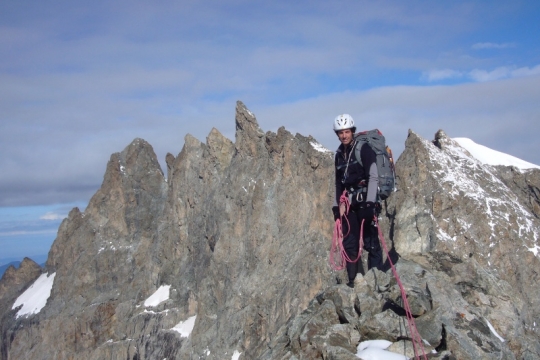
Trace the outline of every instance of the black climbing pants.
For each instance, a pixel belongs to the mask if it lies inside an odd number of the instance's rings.
[[[347,216],[348,222],[344,218],[342,222],[343,234],[347,234],[343,240],[343,246],[350,260],[354,260],[358,256],[359,246],[360,226],[362,219],[358,219],[356,212],[352,208]],[[365,221],[363,229],[363,247],[368,253],[368,270],[374,267],[378,269],[382,269],[382,252],[378,236],[377,228],[375,226],[371,221]],[[349,282],[352,282],[361,268],[361,262],[359,259],[357,262],[347,263],[346,266]]]

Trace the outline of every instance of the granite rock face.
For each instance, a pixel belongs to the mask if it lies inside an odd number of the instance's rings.
[[[327,264],[332,229],[333,153],[322,149],[313,138],[290,133],[281,127],[276,133],[261,131],[253,114],[239,101],[236,110],[236,139],[234,143],[213,129],[204,143],[187,134],[181,153],[166,155],[167,174],[163,173],[150,144],[138,138],[121,152],[111,155],[102,184],[83,213],[74,208],[60,227],[43,272],[56,275],[46,306],[36,315],[18,317],[12,306],[15,300],[43,271],[30,265],[15,282],[12,275],[0,279],[1,359],[231,359],[239,354],[241,359],[354,359],[359,341],[382,338],[394,342],[391,350],[414,357],[404,317],[402,294],[391,271],[371,271],[359,277],[354,290],[339,283],[344,275],[332,272]],[[538,290],[538,171],[521,172],[511,168],[494,168],[481,165],[441,131],[431,143],[410,132],[397,165],[398,189],[385,204],[380,222],[418,328],[427,352],[437,359],[506,358],[534,359],[540,357]],[[156,290],[169,293],[158,302],[149,301]],[[194,320],[194,329],[186,334],[182,325]]]
[[[481,164],[442,131],[437,132],[433,141],[426,141],[410,130],[406,143],[406,148],[397,162],[397,175],[401,188],[391,197],[388,208],[387,229],[391,229],[391,237],[398,253],[404,258],[412,259],[414,255],[421,254],[427,261],[419,261],[428,271],[437,270],[449,276],[445,283],[459,292],[464,311],[454,305],[446,316],[464,314],[462,327],[469,328],[477,321],[490,324],[505,340],[500,348],[508,347],[517,358],[536,358],[540,357],[539,336],[540,303],[539,261],[538,257],[540,224],[538,217],[538,169],[523,171],[512,168],[494,167]],[[444,325],[449,336],[449,323],[441,317],[443,312],[439,311],[436,319]],[[465,341],[457,341],[452,349],[455,354],[458,348],[464,348]],[[491,354],[484,341],[477,341],[479,347]],[[454,319],[452,326],[457,326]]]
[[[491,169],[496,173],[498,177],[507,187],[511,189],[518,198],[520,203],[538,218],[540,218],[540,171],[520,171],[514,167],[502,166],[498,166]]]
[[[19,267],[9,266],[4,273],[0,281],[0,331],[3,333],[0,345],[0,355],[2,359],[8,359],[8,343],[6,337],[12,332],[13,318],[15,311],[12,311],[12,307],[18,296],[36,280],[40,275],[42,270],[39,265],[29,258],[24,258]]]
[[[143,140],[135,139],[123,152],[111,155],[102,185],[83,213],[74,208],[61,225],[44,270],[57,275],[46,308],[31,317],[15,318],[12,310],[8,328],[3,332],[2,351],[5,358],[30,359],[108,358],[113,359],[230,358],[236,350],[246,358],[256,358],[280,326],[302,311],[320,290],[336,282],[326,262],[332,224],[331,213],[331,182],[333,157],[331,152],[317,150],[314,138],[291,134],[281,127],[276,133],[263,133],[253,114],[239,101],[236,116],[236,143],[232,142],[213,129],[204,144],[188,134],[179,156],[167,155],[168,175],[163,174],[151,146]],[[160,286],[170,286],[169,299],[154,307],[146,307],[144,303]],[[189,337],[183,337],[172,327],[196,315],[195,327]]]
[[[8,297],[12,297],[19,294],[24,287],[30,282],[36,279],[41,273],[41,267],[30,258],[24,258],[19,267],[10,266],[8,267],[0,280],[0,301]]]
[[[538,238],[538,170],[521,171],[514,168],[494,167],[481,164],[442,131],[437,132],[434,141],[426,141],[410,130],[406,143],[406,147],[396,164],[398,189],[384,205],[381,221],[385,242],[399,254],[399,259],[390,251],[390,259],[395,261],[398,277],[403,284],[417,329],[424,341],[424,350],[417,349],[416,355],[429,354],[430,358],[451,359],[536,359],[540,357],[539,325]],[[340,285],[325,289],[311,302],[307,309],[283,327],[264,355],[267,359],[355,359],[355,345],[364,340],[383,339],[394,342],[390,350],[411,357],[416,357],[407,324],[401,291],[392,272],[369,271],[356,285],[354,291]]]

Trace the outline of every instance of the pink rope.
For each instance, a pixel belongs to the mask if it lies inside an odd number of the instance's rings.
[[[421,350],[423,359],[427,360],[427,358],[423,344],[422,339],[416,327],[414,319],[412,315],[405,290],[389,254],[384,237],[380,228],[376,215],[374,218],[378,231],[380,241],[383,246],[392,270],[394,276],[400,289],[407,318],[412,341],[415,355],[415,359],[420,359],[419,350]]]
[[[343,246],[343,239],[349,234],[350,228],[350,224],[347,218],[350,208],[350,204],[346,189],[340,197],[339,207],[342,204],[346,205],[344,215],[337,219],[334,226],[331,250],[330,252],[329,263],[332,269],[336,271],[344,270],[347,262],[352,263],[357,261],[361,256],[363,245],[363,228],[364,222],[362,221],[360,232],[359,249],[357,258],[355,260],[351,260],[347,254]],[[348,225],[348,230],[347,234],[343,235],[342,218],[344,218]]]
[[[361,256],[363,245],[363,229],[365,220],[362,220],[360,232],[359,249],[358,255],[355,260],[351,260],[348,256],[343,246],[343,240],[348,234],[343,235],[342,220],[343,217],[347,223],[350,232],[350,226],[347,217],[350,207],[347,193],[345,190],[340,197],[339,205],[345,204],[345,213],[337,219],[335,223],[329,260],[330,265],[333,270],[338,271],[343,270],[346,266],[346,262],[356,262]],[[394,276],[400,289],[408,324],[409,330],[411,337],[416,360],[420,360],[419,351],[421,351],[423,360],[427,360],[427,356],[423,344],[422,339],[416,327],[414,319],[412,315],[405,290],[394,265],[392,261],[383,235],[378,222],[377,216],[374,216],[374,220],[377,227],[380,241],[384,249],[391,267]]]

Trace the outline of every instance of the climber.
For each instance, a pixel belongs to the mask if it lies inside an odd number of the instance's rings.
[[[374,217],[378,215],[380,205],[377,201],[378,175],[376,163],[376,155],[372,148],[365,144],[361,145],[360,154],[361,164],[357,161],[354,153],[357,142],[354,137],[356,129],[353,118],[348,113],[335,117],[333,128],[341,143],[335,154],[335,202],[333,207],[334,219],[342,218],[343,247],[350,260],[358,258],[361,225],[363,220],[363,247],[368,253],[368,270],[372,268],[382,269],[382,252],[378,237],[378,232],[375,226]],[[358,271],[363,272],[361,260],[346,263],[348,279],[347,285],[352,288]],[[350,208],[347,213],[345,204],[340,204],[340,198],[346,189],[350,204]]]

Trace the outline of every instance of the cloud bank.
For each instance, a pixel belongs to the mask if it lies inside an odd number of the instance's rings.
[[[435,3],[427,9],[422,2],[381,1],[376,3],[349,1],[274,2],[257,4],[236,0],[227,2],[169,1],[153,4],[141,1],[106,2],[60,1],[50,4],[1,3],[0,13],[0,206],[6,207],[85,202],[99,188],[109,155],[121,150],[137,136],[151,142],[163,165],[166,152],[176,154],[181,150],[185,133],[203,140],[214,126],[233,140],[235,100],[242,100],[257,116],[263,129],[276,131],[282,125],[294,133],[311,134],[326,147],[333,149],[336,141],[329,125],[337,113],[349,112],[366,128],[381,128],[398,154],[410,128],[429,138],[440,127],[453,136],[463,136],[534,163],[540,163],[532,133],[538,130],[540,54],[537,41],[523,34],[537,33],[536,7],[496,2],[489,7],[469,2]]]

